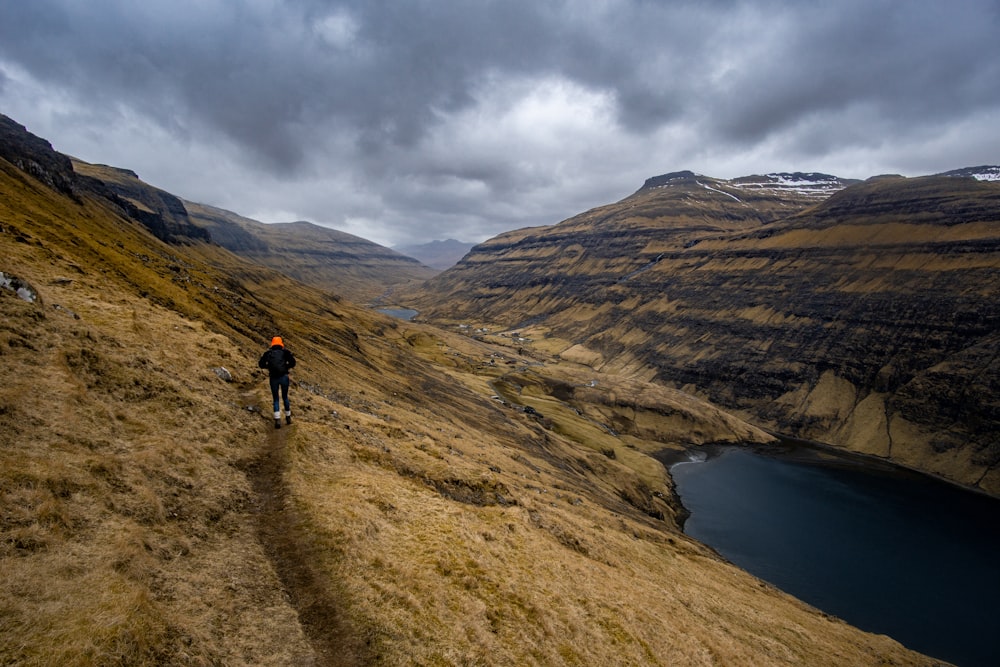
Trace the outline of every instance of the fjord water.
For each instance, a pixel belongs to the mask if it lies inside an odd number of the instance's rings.
[[[682,501],[689,513],[684,532],[708,545],[740,567],[821,610],[868,631],[888,635],[910,648],[963,667],[1000,666],[1000,501],[959,489],[922,475],[790,443],[765,450],[742,447],[720,448],[704,461],[676,464],[670,468]]]

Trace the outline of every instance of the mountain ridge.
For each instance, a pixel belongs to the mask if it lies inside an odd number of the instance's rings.
[[[982,181],[995,181],[1000,180],[1000,166],[992,165],[983,165],[976,167],[970,167],[953,170],[936,174],[941,176],[964,177],[972,178]]]
[[[138,190],[124,185],[130,179],[139,181],[133,171],[103,166],[87,165],[54,150],[49,142],[28,132],[26,128],[7,116],[0,114],[0,157],[78,203],[82,203],[82,195],[88,192],[100,197],[129,217],[139,222],[160,239],[172,243],[184,243],[194,240],[208,240],[209,236],[204,230],[192,224],[180,199],[169,193],[152,187],[145,187]],[[103,179],[99,175],[111,176]]]

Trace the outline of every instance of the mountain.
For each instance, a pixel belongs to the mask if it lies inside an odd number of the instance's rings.
[[[723,234],[753,230],[816,205],[818,188],[827,194],[846,187],[850,182],[819,175],[811,187],[792,187],[782,184],[796,181],[775,176],[754,176],[730,181],[679,171],[648,179],[638,191],[620,202],[587,211],[556,225],[506,232],[477,246],[455,267],[437,276],[411,297],[427,319],[452,320],[481,319],[515,326],[547,315],[550,297],[558,300],[558,306],[573,306],[577,296],[587,294],[586,301],[600,302],[609,285],[656,265],[662,251],[693,246],[698,241]]]
[[[210,232],[214,241],[236,254],[284,273],[302,282],[341,295],[356,303],[371,303],[399,286],[421,282],[435,275],[436,271],[412,258],[354,235],[306,222],[274,223],[265,224],[225,210],[201,204],[186,202],[186,207],[193,221]]]
[[[437,240],[423,244],[395,247],[396,251],[416,259],[427,266],[443,271],[455,265],[472,248],[474,244],[462,242],[454,239],[449,239],[444,241]]]
[[[473,340],[469,336],[388,318],[236,254],[186,224],[165,195],[135,197],[78,172],[46,142],[15,128],[18,157],[0,159],[0,656],[0,664],[182,664],[699,664],[707,659],[724,664],[938,664],[884,636],[864,633],[754,579],[681,532],[671,478],[651,453],[701,442],[733,440],[767,443],[769,435],[687,393]],[[293,426],[273,429],[266,381],[255,362],[274,334],[280,334],[299,359],[292,381]]]
[[[997,173],[992,166],[915,179],[887,175],[855,184],[820,175],[774,175],[725,181],[682,171],[651,179],[634,195],[551,226],[507,233],[476,246],[460,264],[429,281],[405,299],[427,321],[443,324],[467,323],[532,339],[535,346],[606,373],[622,374],[681,389],[744,416],[760,427],[889,459],[995,495],[1000,494],[1000,356],[1000,184],[967,176]]]
[[[162,238],[172,234],[211,240],[234,253],[275,269],[298,280],[359,303],[372,301],[399,285],[423,281],[437,272],[411,258],[356,236],[306,222],[265,224],[219,208],[185,201],[143,182],[130,170],[91,164],[73,159],[71,171],[112,194],[134,219],[150,218],[145,224],[152,229],[159,223],[164,230],[153,232]]]

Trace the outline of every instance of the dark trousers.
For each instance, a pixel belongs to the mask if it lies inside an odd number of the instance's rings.
[[[289,375],[286,374],[279,377],[270,377],[270,385],[273,401],[273,408],[276,419],[280,415],[279,390],[280,389],[286,415],[290,415],[290,402],[288,397],[289,385]]]

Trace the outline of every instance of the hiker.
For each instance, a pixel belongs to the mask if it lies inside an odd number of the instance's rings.
[[[275,425],[276,430],[281,428],[281,416],[279,398],[279,386],[281,390],[287,424],[291,424],[292,420],[288,395],[289,387],[289,370],[297,364],[294,355],[284,347],[283,341],[280,336],[274,336],[271,341],[271,346],[262,356],[258,363],[258,367],[269,370],[269,382],[272,395]]]

